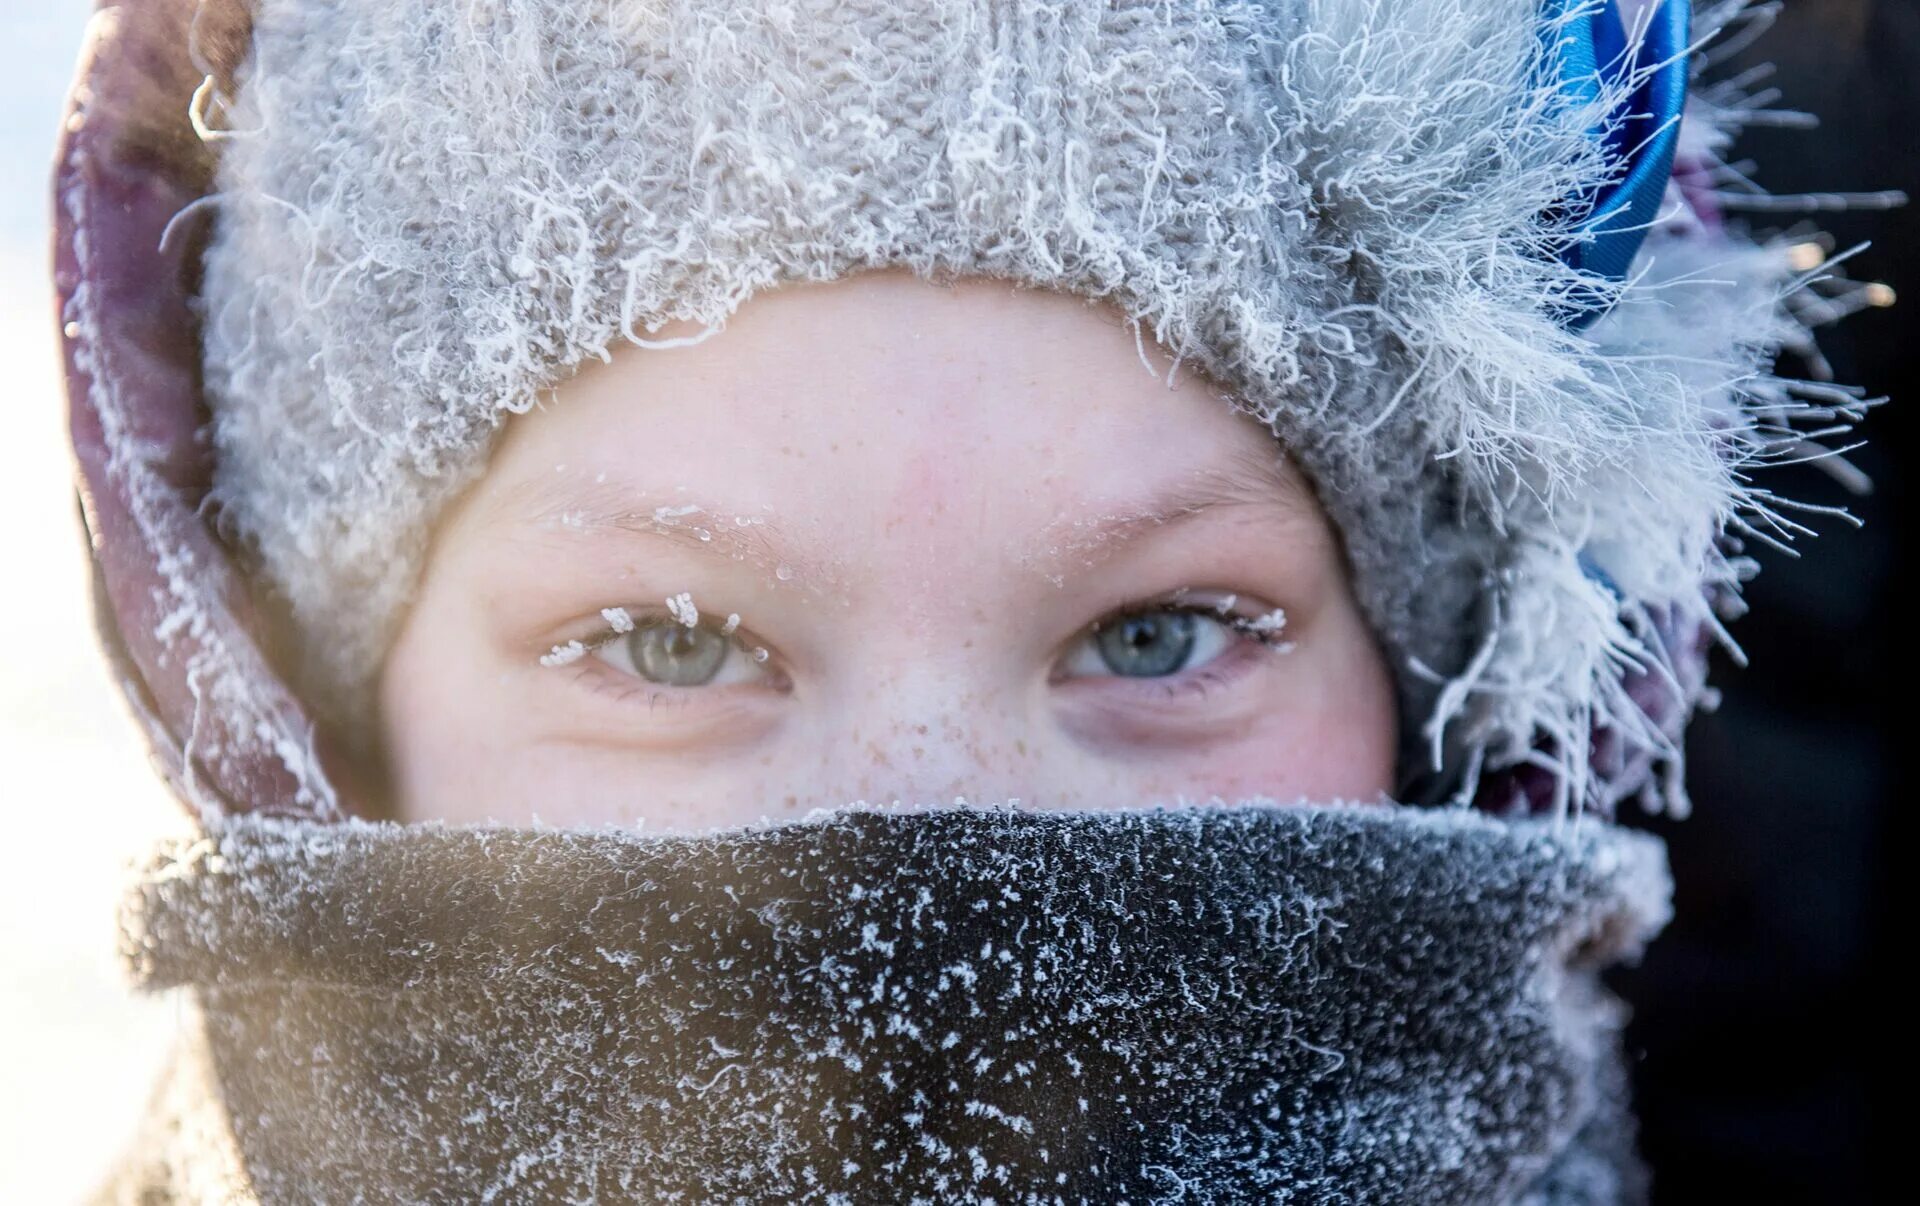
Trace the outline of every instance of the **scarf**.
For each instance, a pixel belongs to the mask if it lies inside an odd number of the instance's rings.
[[[103,1194],[104,1201],[1225,1202],[1615,1203],[1642,1196],[1618,1041],[1624,1012],[1599,982],[1600,969],[1631,956],[1666,921],[1668,885],[1660,844],[1598,822],[1498,822],[1466,811],[1216,804],[1124,813],[840,810],[800,822],[685,838],[614,832],[234,819],[160,849],[140,873],[123,911],[124,956],[145,990],[184,989],[182,1038],[139,1143]]]

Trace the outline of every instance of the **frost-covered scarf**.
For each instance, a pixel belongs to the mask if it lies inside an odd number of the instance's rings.
[[[1623,1013],[1597,980],[1602,967],[1633,954],[1667,916],[1667,875],[1657,842],[1596,823],[1494,822],[1467,812],[1252,806],[1138,812],[850,811],[776,827],[681,839],[580,832],[237,820],[161,853],[147,869],[124,915],[127,957],[148,989],[188,988],[183,1041],[141,1144],[106,1197],[121,1201],[1085,1203],[1212,1202],[1618,1203],[1641,1196],[1617,1037]]]

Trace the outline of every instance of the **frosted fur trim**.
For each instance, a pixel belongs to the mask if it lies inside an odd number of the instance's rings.
[[[759,290],[899,265],[932,280],[980,274],[1109,301],[1274,429],[1312,476],[1352,556],[1360,600],[1399,674],[1405,788],[1470,792],[1480,771],[1537,764],[1552,775],[1557,806],[1609,806],[1625,795],[1680,806],[1678,725],[1703,690],[1654,633],[1713,621],[1708,599],[1732,600],[1749,565],[1719,535],[1770,513],[1745,471],[1799,445],[1779,429],[1807,399],[1769,371],[1780,345],[1805,342],[1787,244],[1689,220],[1678,194],[1624,285],[1574,272],[1554,254],[1572,234],[1560,206],[1622,170],[1592,130],[1639,78],[1579,107],[1554,85],[1535,0],[1317,0],[1145,2],[578,0],[260,0],[252,61],[222,113],[219,226],[206,258],[206,363],[223,512],[285,592],[317,658],[310,672],[338,713],[358,711],[411,591],[434,515],[479,472],[498,427],[584,363],[685,319],[714,330]],[[1733,84],[1689,103],[1681,154],[1706,173],[1748,113]],[[1587,751],[1594,733],[1631,748],[1630,773],[1594,774]],[[1571,300],[1620,304],[1584,334],[1555,320]],[[1671,684],[1662,720],[1650,719],[1621,675]],[[1857,408],[1857,396],[1831,389],[1812,401],[1815,421]],[[1702,42],[1743,11],[1734,0],[1699,14]]]

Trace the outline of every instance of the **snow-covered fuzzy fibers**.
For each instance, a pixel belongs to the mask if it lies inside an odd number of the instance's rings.
[[[1146,812],[844,811],[801,823],[685,838],[603,832],[228,819],[155,855],[123,911],[124,955],[145,989],[187,988],[177,1057],[107,1201],[403,1202],[1220,1203],[1390,1202],[1618,1206],[1644,1199],[1618,1037],[1625,1013],[1599,979],[1665,924],[1670,886],[1658,842],[1593,820],[1503,822],[1463,810],[1219,806]]]
[[[1692,633],[1746,572],[1719,535],[1759,502],[1743,471],[1782,448],[1782,416],[1802,403],[1769,372],[1773,351],[1803,334],[1786,298],[1799,283],[1788,245],[1674,217],[1654,230],[1625,286],[1576,273],[1555,256],[1574,220],[1561,203],[1616,177],[1623,166],[1592,131],[1635,79],[1584,105],[1557,88],[1539,0],[743,0],[259,0],[252,61],[211,116],[222,129],[218,229],[206,256],[206,373],[218,453],[217,502],[285,592],[319,662],[308,669],[342,711],[359,707],[412,590],[435,514],[480,471],[500,425],[588,360],[689,318],[713,330],[758,290],[900,265],[930,279],[989,275],[1109,301],[1266,422],[1306,468],[1347,541],[1361,600],[1400,676],[1407,784],[1534,762],[1552,771],[1561,803],[1609,805],[1631,792],[1678,803],[1676,726],[1648,720],[1628,681],[1665,683],[1668,719],[1685,716],[1702,686],[1672,668],[1659,632]],[[1745,109],[1725,90],[1690,102],[1681,154],[1709,167]],[[1594,732],[1632,753],[1633,774],[1589,774]],[[1619,304],[1582,333],[1560,321],[1571,298]],[[1701,37],[1736,17],[1746,0],[1727,0],[1698,16]]]

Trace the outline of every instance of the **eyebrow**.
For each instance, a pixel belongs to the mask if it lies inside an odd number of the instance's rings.
[[[597,483],[583,490],[574,483],[538,484],[519,498],[504,500],[503,509],[512,509],[516,502],[530,508],[520,520],[534,528],[587,535],[622,533],[653,537],[696,552],[749,561],[773,573],[784,568],[816,580],[825,568],[767,516],[684,498],[659,504],[615,482]]]
[[[681,497],[663,504],[621,482],[597,481],[589,485],[564,481],[530,483],[502,498],[496,509],[535,529],[583,534],[626,533],[656,538],[696,552],[746,560],[774,573],[785,568],[813,580],[820,580],[829,563],[813,555],[769,516]],[[1305,479],[1281,451],[1268,454],[1242,453],[1220,469],[1209,469],[1142,499],[1116,504],[1114,511],[1089,518],[1063,518],[1038,529],[1021,542],[1018,563],[1032,567],[1055,564],[1071,556],[1108,558],[1149,533],[1227,509],[1259,508],[1285,519],[1308,520],[1320,507]]]
[[[1286,456],[1277,450],[1270,454],[1240,453],[1224,468],[1207,470],[1128,506],[1120,512],[1089,520],[1062,520],[1042,530],[1022,561],[1029,564],[1056,560],[1069,554],[1110,556],[1150,532],[1177,525],[1202,515],[1240,508],[1257,508],[1289,521],[1306,521],[1318,515],[1319,503],[1308,484]],[[1073,530],[1064,548],[1044,547],[1059,542],[1058,529],[1064,525]]]

